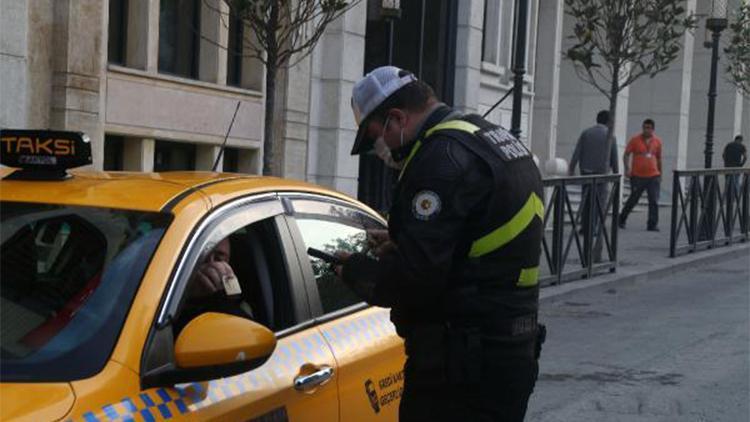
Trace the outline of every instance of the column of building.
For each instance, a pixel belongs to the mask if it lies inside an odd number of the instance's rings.
[[[564,0],[549,0],[539,11],[537,38],[536,72],[534,81],[535,89],[535,95],[533,112],[534,118],[534,123],[531,134],[532,142],[532,152],[538,157],[541,169],[546,172],[546,163],[556,158],[556,151],[558,124],[560,77],[563,15],[564,15]]]
[[[0,127],[17,128],[26,127],[30,119],[29,112],[28,92],[30,88],[28,73],[29,64],[28,47],[28,37],[29,29],[27,23],[28,3],[10,0],[0,0],[0,28],[3,28],[3,39],[0,45],[0,74],[4,76],[0,80],[0,91],[4,100],[0,104]]]
[[[3,39],[0,57],[0,89],[3,99],[0,109],[0,127],[73,129],[85,132],[94,139],[93,152],[95,159],[101,157],[101,138],[103,123],[102,105],[104,97],[102,49],[103,44],[101,15],[105,12],[103,2],[90,0],[28,3],[10,0],[3,0],[0,4],[0,25]]]
[[[357,130],[350,106],[351,91],[354,84],[363,74],[367,2],[360,2],[340,18],[329,25],[312,54],[312,68],[310,98],[310,123],[307,168],[307,180],[328,186],[356,197],[358,170],[358,160],[350,154]]]
[[[481,50],[483,31],[484,1],[480,0],[459,1],[458,12],[456,42],[457,46],[472,46],[476,48],[456,48],[456,61],[454,95],[454,105],[456,109],[464,113],[477,113],[479,106],[481,63]]]
[[[293,57],[287,70],[281,71],[281,76],[277,83],[278,91],[276,99],[277,103],[278,123],[275,129],[275,137],[277,146],[276,165],[284,177],[302,180],[306,180],[307,166],[309,116],[310,112],[311,60],[309,55],[302,58]]]

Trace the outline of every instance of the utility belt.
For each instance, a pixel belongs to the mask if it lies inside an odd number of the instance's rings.
[[[509,319],[494,320],[490,318],[478,324],[461,321],[448,321],[444,324],[450,329],[468,329],[477,328],[481,336],[487,341],[492,341],[493,339],[504,340],[526,338],[530,337],[537,331],[538,325],[536,313]]]
[[[438,383],[446,383],[459,386],[479,383],[481,381],[483,364],[488,359],[511,360],[516,359],[527,360],[539,358],[542,345],[546,337],[546,326],[536,323],[536,314],[507,320],[506,327],[509,333],[515,329],[516,335],[501,335],[497,332],[489,333],[476,326],[448,322],[439,323],[416,324],[411,326],[405,339],[405,346],[407,358],[406,372],[410,380],[427,385]]]

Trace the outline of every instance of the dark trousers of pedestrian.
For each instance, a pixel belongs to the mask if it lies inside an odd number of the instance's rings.
[[[637,204],[644,191],[647,191],[648,201],[648,212],[647,229],[658,229],[658,203],[660,188],[660,176],[646,178],[634,176],[630,178],[631,192],[620,214],[619,221],[621,225],[625,223],[629,214]]]
[[[534,341],[525,341],[519,344],[490,345],[484,344],[477,355],[450,356],[450,351],[430,349],[428,344],[415,345],[407,339],[407,358],[404,371],[405,382],[399,410],[400,422],[470,421],[487,422],[521,422],[524,418],[528,402],[538,376],[538,361],[533,355]],[[421,353],[430,353],[432,357],[427,357]]]
[[[584,242],[585,256],[589,257],[589,250],[593,243],[592,259],[596,262],[600,262],[603,248],[603,233],[601,225],[602,221],[600,217],[600,207],[602,213],[606,219],[607,210],[608,185],[604,182],[595,184],[596,186],[589,184],[583,185],[581,207],[581,232],[585,237]],[[592,235],[589,242],[588,230],[590,226],[592,229]],[[594,192],[593,197],[594,201],[590,201],[592,189]],[[589,223],[589,216],[593,220]]]
[[[725,190],[727,193],[730,202],[738,199],[741,195],[743,184],[742,174],[738,173],[733,174],[729,174],[725,176]]]

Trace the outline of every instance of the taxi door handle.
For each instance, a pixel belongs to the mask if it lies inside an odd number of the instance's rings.
[[[333,375],[334,371],[332,367],[324,366],[319,370],[310,374],[297,376],[294,380],[294,388],[298,391],[308,391],[329,381]]]

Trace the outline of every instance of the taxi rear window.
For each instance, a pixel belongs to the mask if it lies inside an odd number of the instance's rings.
[[[170,214],[97,208],[11,202],[1,202],[0,207],[0,376],[4,381],[67,381],[92,376],[104,366],[113,348],[144,272],[171,219]]]

